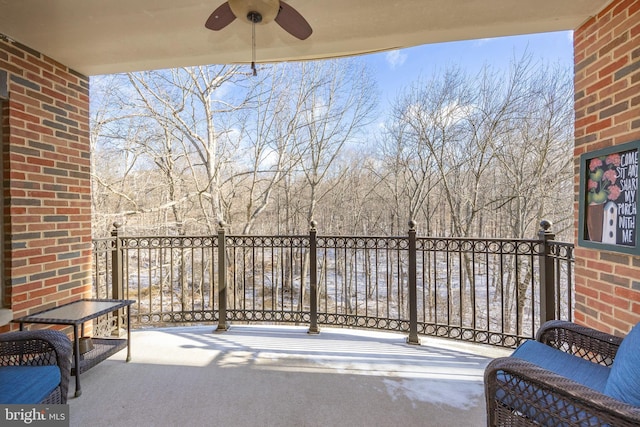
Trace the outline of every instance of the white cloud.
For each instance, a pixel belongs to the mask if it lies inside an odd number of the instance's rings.
[[[386,53],[385,58],[391,69],[394,69],[398,67],[403,65],[406,60],[408,56],[407,54],[403,53],[399,50],[394,50]]]
[[[441,106],[438,111],[429,111],[424,109],[422,105],[418,104],[409,105],[405,110],[404,114],[407,121],[417,121],[427,123],[437,121],[438,125],[447,126],[452,126],[469,116],[473,114],[474,107],[471,105],[463,105],[455,102],[454,102]]]
[[[482,39],[477,39],[473,41],[475,47],[479,47],[489,43],[493,41],[495,39],[493,38],[484,38]]]

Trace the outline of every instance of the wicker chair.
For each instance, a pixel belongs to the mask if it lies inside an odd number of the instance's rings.
[[[533,363],[517,349],[513,356],[495,359],[485,369],[485,392],[487,407],[487,422],[489,426],[640,426],[640,407],[637,403],[638,380],[635,369],[640,369],[638,365],[640,325],[632,331],[622,351],[623,339],[585,327],[562,321],[552,321],[544,324],[538,332],[536,340],[522,345],[531,344],[539,354],[549,354],[553,368],[540,367],[548,363]],[[613,376],[623,380],[628,390],[633,404],[621,400],[612,389]],[[614,367],[615,356],[619,356],[620,362]],[[631,371],[621,368],[629,365],[633,366]],[[554,369],[558,364],[565,364],[561,369]],[[614,376],[614,368],[619,369]],[[564,369],[565,374],[557,374]]]
[[[36,330],[30,331],[12,332],[0,334],[0,374],[5,367],[5,372],[11,368],[18,366],[23,367],[27,366],[34,367],[56,366],[60,369],[59,383],[49,394],[50,387],[43,393],[49,393],[39,402],[12,402],[19,403],[66,404],[68,387],[71,370],[71,364],[72,346],[70,341],[64,333],[52,330]],[[15,384],[11,384],[11,379],[5,374],[6,383],[0,385],[6,387],[5,392],[11,393],[17,388]],[[20,375],[23,377],[30,374],[28,370],[21,370]],[[42,369],[34,370],[34,374],[37,375]],[[33,380],[37,383],[37,377]]]

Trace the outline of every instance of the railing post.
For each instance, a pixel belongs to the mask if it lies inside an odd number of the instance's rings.
[[[115,239],[112,248],[112,280],[111,299],[120,299],[121,294],[120,290],[122,285],[122,243],[119,235],[121,224],[116,222],[112,223],[114,228],[111,232],[111,236]]]
[[[317,239],[317,222],[312,220],[310,223],[310,250],[309,254],[310,266],[310,326],[308,332],[310,334],[318,334],[320,331],[317,322],[318,315],[317,292]]]
[[[409,275],[408,279],[409,291],[409,335],[407,339],[407,344],[420,345],[420,339],[418,338],[417,325],[417,259],[416,236],[416,222],[410,219],[409,224],[408,239],[409,263]]]
[[[555,263],[551,253],[550,246],[547,242],[555,239],[555,234],[550,230],[552,223],[546,220],[542,220],[540,224],[541,228],[538,233],[541,246],[539,267],[540,275],[540,319],[541,325],[547,321],[556,319],[556,308],[555,303],[556,299],[555,290]]]
[[[122,241],[120,235],[120,229],[122,224],[118,222],[114,222],[111,234],[114,240],[112,248],[112,276],[111,299],[123,299],[123,264]],[[119,310],[112,312],[112,314],[115,318],[115,322],[113,334],[119,337],[122,325],[122,319]]]
[[[227,320],[227,275],[226,246],[225,225],[223,221],[220,221],[218,231],[218,289],[219,287],[218,296],[218,305],[219,319],[216,331],[219,332],[227,331],[229,327]]]

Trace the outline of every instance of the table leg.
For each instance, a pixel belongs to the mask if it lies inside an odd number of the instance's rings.
[[[126,322],[127,328],[127,353],[126,362],[129,362],[131,359],[130,347],[131,343],[130,328],[130,305],[127,305],[126,309],[127,317],[127,324]]]
[[[80,380],[80,356],[79,341],[78,328],[77,324],[73,324],[74,342],[74,348],[75,376],[76,385],[75,390],[75,397],[79,397],[82,393],[81,389]]]

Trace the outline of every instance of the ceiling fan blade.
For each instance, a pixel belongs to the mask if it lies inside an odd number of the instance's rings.
[[[222,29],[228,25],[236,19],[236,17],[233,13],[227,1],[220,6],[210,15],[205,24],[205,27],[211,30],[217,31]]]
[[[286,31],[298,39],[304,40],[312,34],[312,28],[302,15],[293,8],[284,2],[280,0],[280,9],[275,19],[276,22]]]

